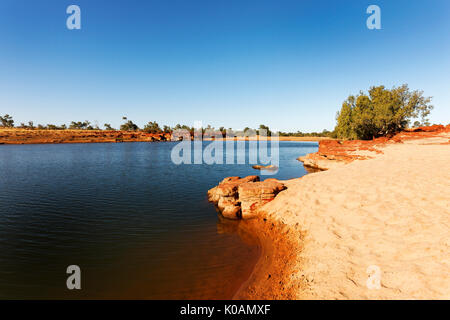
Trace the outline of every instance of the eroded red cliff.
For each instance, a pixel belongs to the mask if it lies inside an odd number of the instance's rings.
[[[331,168],[357,160],[362,160],[371,158],[372,154],[383,153],[382,148],[384,145],[392,143],[402,143],[408,140],[426,138],[431,138],[439,136],[446,136],[450,131],[450,125],[445,126],[441,125],[434,125],[432,126],[415,128],[403,131],[392,137],[384,137],[371,140],[324,140],[319,142],[319,148],[318,152],[309,154],[298,158],[304,165],[308,169],[312,169],[327,170]]]

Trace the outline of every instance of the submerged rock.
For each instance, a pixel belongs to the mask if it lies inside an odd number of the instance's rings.
[[[262,170],[277,170],[278,168],[277,166],[273,165],[265,165],[267,166],[261,165],[253,165],[252,167],[253,169]]]
[[[226,178],[217,186],[208,191],[208,200],[215,203],[218,210],[224,217],[231,219],[248,219],[257,216],[259,208],[268,202],[272,201],[280,191],[286,189],[284,184],[275,179],[268,179],[261,182],[258,176],[248,176],[244,178],[236,177],[230,177]]]

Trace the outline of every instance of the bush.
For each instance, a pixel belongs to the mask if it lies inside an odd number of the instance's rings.
[[[367,95],[362,92],[356,96],[349,96],[336,116],[337,122],[335,133],[338,138],[345,139],[362,139],[367,140],[382,136],[390,136],[408,127],[411,120],[417,118],[421,118],[421,125],[429,125],[427,117],[432,109],[431,101],[431,97],[424,97],[422,91],[414,91],[410,92],[407,85],[404,85],[390,90],[383,86],[371,87]]]
[[[7,114],[2,117],[0,115],[0,120],[1,126],[5,127],[9,127],[10,128],[14,127],[14,121],[10,115]]]
[[[130,120],[128,120],[128,121],[120,126],[120,130],[123,131],[135,131],[139,130],[139,127]]]
[[[143,131],[144,131],[148,133],[158,133],[162,132],[162,131],[157,122],[155,120],[154,122],[150,121],[144,127]]]

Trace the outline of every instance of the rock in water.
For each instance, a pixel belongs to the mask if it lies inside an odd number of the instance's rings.
[[[259,208],[268,202],[272,201],[278,193],[286,188],[282,183],[275,179],[268,179],[261,182],[258,176],[248,176],[244,178],[236,177],[229,177],[224,179],[218,186],[213,188],[208,191],[208,199],[215,204],[224,217],[232,219],[240,219],[238,218],[248,219],[257,216]]]
[[[253,165],[252,167],[253,169],[262,170],[272,170],[274,171],[278,169],[278,167],[274,165],[266,165],[268,166],[260,165]]]

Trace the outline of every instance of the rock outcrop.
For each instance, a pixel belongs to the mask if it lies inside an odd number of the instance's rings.
[[[269,170],[273,171],[278,170],[278,167],[274,165],[265,165],[267,166],[261,165],[253,165],[252,167],[253,169],[262,170]]]
[[[224,217],[231,219],[247,219],[252,218],[258,215],[258,209],[267,203],[273,200],[278,193],[286,188],[284,184],[275,179],[267,179],[261,182],[258,176],[248,176],[244,178],[236,177],[230,177],[226,178],[215,187],[208,191],[208,200],[215,203],[218,210]]]
[[[100,130],[54,130],[32,129],[8,128],[0,128],[0,144],[43,144],[66,143],[99,143],[134,142],[143,142],[166,141],[171,140],[171,136],[170,133],[148,133],[141,131]]]
[[[434,125],[434,126],[414,128],[403,131],[392,137],[383,137],[370,140],[324,140],[319,142],[319,148],[318,152],[299,157],[298,160],[302,162],[307,170],[326,170],[346,164],[355,160],[360,160],[369,159],[377,154],[382,153],[382,147],[387,144],[392,143],[402,143],[407,140],[429,138],[446,135],[450,132],[450,125],[445,126],[441,125]]]
[[[380,150],[376,148],[376,145],[386,141],[380,141],[388,139],[375,139],[378,141],[372,140],[368,141],[356,140],[349,141],[335,140],[325,140],[319,142],[319,148],[318,152],[305,155],[298,158],[299,161],[303,162],[304,166],[308,168],[323,170],[327,170],[337,166],[351,162],[355,160],[362,160],[370,158],[370,152],[378,153],[382,153]]]

